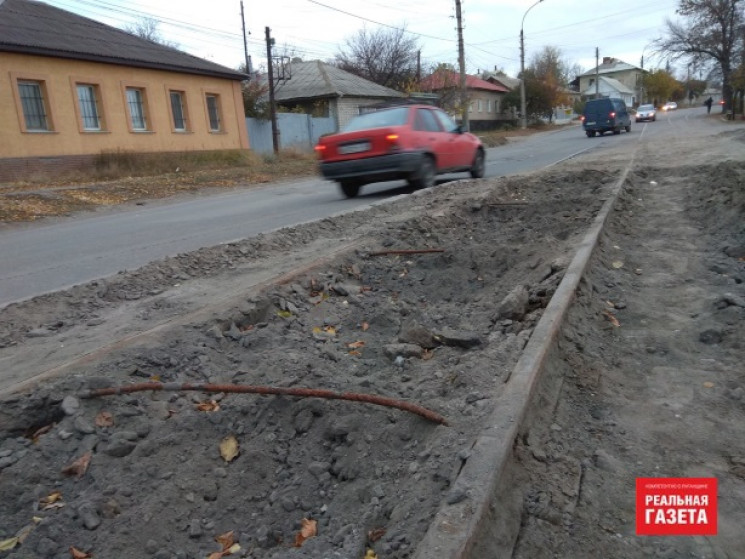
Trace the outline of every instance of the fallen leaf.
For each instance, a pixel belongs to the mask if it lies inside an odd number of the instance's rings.
[[[303,518],[301,521],[301,528],[300,532],[296,534],[295,543],[295,547],[301,547],[304,541],[309,538],[317,535],[317,520]]]
[[[434,355],[434,351],[430,349],[424,349],[422,353],[422,360],[430,360],[432,359]]]
[[[614,269],[619,269],[623,267],[624,265],[625,264],[621,261],[615,261],[611,264]]]
[[[703,386],[706,388],[712,388],[715,386],[713,382],[707,381],[703,383]]]
[[[61,491],[54,491],[47,496],[40,499],[39,503],[43,509],[41,510],[46,510],[54,508],[60,508],[65,505],[61,503],[62,497]]]
[[[69,549],[72,558],[75,559],[89,559],[93,557],[92,554],[89,554],[85,552],[79,550],[72,546]]]
[[[363,559],[377,559],[377,555],[375,553],[372,549],[367,549],[367,551]]]
[[[318,326],[313,328],[313,330],[312,330],[314,334],[325,334],[332,335],[330,336],[336,335],[336,329],[334,326],[326,325],[328,326],[318,327]]]
[[[616,317],[610,312],[606,310],[602,313],[606,318],[612,325],[616,327],[620,327],[620,323]]]
[[[149,377],[149,380],[152,382],[161,382],[161,376],[159,375],[153,375]]]
[[[32,524],[27,525],[22,528],[16,533],[16,537],[18,541],[18,544],[23,544],[25,540],[26,540],[33,530],[35,528],[36,522]]]
[[[13,549],[19,544],[18,537],[13,537],[8,539],[0,541],[0,551],[8,551]]]
[[[196,409],[199,411],[208,412],[214,412],[220,410],[219,403],[213,399],[201,402],[196,405]]]
[[[357,340],[359,341],[352,342],[347,344],[347,347],[353,349],[357,349],[361,348],[365,346],[365,342],[363,341]]]
[[[379,529],[375,529],[368,532],[368,540],[372,543],[377,541],[385,535],[386,531],[386,530],[382,528],[377,528]]]
[[[114,420],[113,415],[109,412],[105,411],[101,411],[95,418],[95,425],[98,427],[110,427],[114,425]]]
[[[221,456],[226,462],[230,462],[236,458],[239,454],[238,441],[232,434],[222,440],[219,446]]]
[[[235,541],[234,535],[234,531],[230,531],[223,534],[217,536],[215,539],[221,546],[224,551],[232,546]]]
[[[92,457],[92,452],[88,451],[83,455],[72,463],[64,468],[63,467],[62,473],[68,475],[75,475],[79,478],[83,477],[87,470]]]
[[[349,355],[357,356],[361,356],[362,355],[361,352],[360,352],[356,350],[351,350],[353,351],[349,351]]]
[[[276,315],[282,318],[289,318],[293,316],[291,312],[286,310],[278,310]]]
[[[53,424],[46,425],[33,431],[29,437],[34,443],[37,443],[40,437],[45,434],[53,428],[57,423],[51,423]]]
[[[369,323],[367,322],[363,322],[361,326],[361,328],[363,332],[368,330],[369,328]]]

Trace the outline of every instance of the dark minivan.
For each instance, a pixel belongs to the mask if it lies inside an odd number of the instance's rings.
[[[594,137],[597,133],[601,135],[605,132],[611,131],[615,134],[620,134],[622,127],[627,132],[631,132],[631,118],[626,105],[622,99],[618,98],[601,98],[587,101],[582,117],[582,122],[585,132],[588,137]]]

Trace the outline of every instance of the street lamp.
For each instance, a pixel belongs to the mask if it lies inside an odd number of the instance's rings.
[[[529,7],[524,14],[522,19],[520,33],[520,46],[521,68],[521,77],[520,82],[521,92],[521,127],[524,131],[527,127],[526,100],[525,85],[525,77],[524,75],[525,69],[524,34],[523,29],[525,18],[531,9],[543,1],[544,0],[539,0]]]

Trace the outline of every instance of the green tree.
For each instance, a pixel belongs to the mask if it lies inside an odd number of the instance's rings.
[[[745,19],[743,0],[680,0],[676,13],[683,18],[683,22],[674,22],[669,19],[666,23],[666,36],[657,40],[655,44],[660,51],[668,53],[674,58],[685,58],[694,63],[715,63],[721,73],[723,97],[725,101],[723,112],[730,108],[732,96],[732,71],[737,65],[735,58],[741,53],[740,47],[744,39],[742,27]]]
[[[416,77],[419,45],[415,37],[407,33],[405,27],[397,28],[381,28],[374,30],[362,29],[355,35],[347,39],[345,43],[347,49],[336,54],[334,63],[339,68],[383,86],[395,89],[402,89]]]

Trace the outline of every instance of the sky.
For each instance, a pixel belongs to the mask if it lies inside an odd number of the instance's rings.
[[[666,18],[675,20],[678,0],[625,0],[621,2],[607,0],[462,0],[463,33],[465,46],[466,71],[471,74],[497,67],[513,77],[520,71],[520,28],[523,23],[526,64],[546,46],[557,47],[566,63],[589,70],[595,67],[595,49],[601,58],[608,56],[639,66],[643,55],[645,69],[664,67],[666,60],[654,51],[653,41],[664,35]],[[458,65],[458,57],[455,0],[244,0],[243,5],[248,38],[248,50],[254,69],[266,69],[265,27],[269,27],[275,42],[275,54],[287,54],[307,60],[331,60],[363,28],[372,31],[384,26],[395,28],[405,27],[419,42],[423,69],[442,62]],[[49,4],[122,29],[146,17],[156,19],[161,36],[186,52],[235,69],[245,61],[240,0],[42,0]]]

